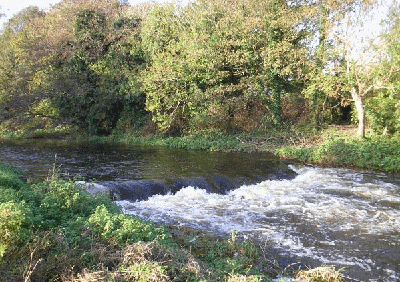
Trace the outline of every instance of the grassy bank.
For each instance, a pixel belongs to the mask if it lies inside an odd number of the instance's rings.
[[[59,179],[55,176],[45,181],[35,182],[22,180],[19,172],[0,163],[0,276],[4,281],[163,281],[270,281],[269,279],[283,273],[268,253],[265,247],[256,246],[251,240],[237,240],[237,234],[233,232],[229,238],[217,238],[207,233],[180,227],[161,226],[134,216],[123,214],[120,208],[109,199],[108,195],[102,194],[92,195],[72,181]]]
[[[312,128],[308,127],[303,127],[285,126],[281,128],[272,128],[265,131],[256,131],[249,133],[228,134],[217,132],[204,132],[178,137],[167,137],[160,135],[131,135],[127,134],[123,135],[111,135],[106,137],[94,136],[80,136],[77,138],[78,142],[94,142],[117,143],[132,145],[141,145],[158,146],[182,149],[217,151],[222,151],[226,152],[237,151],[252,152],[256,151],[273,152],[278,148],[286,146],[305,145],[315,142],[315,138],[318,138],[318,132]]]
[[[158,146],[182,149],[233,152],[234,151],[253,152],[274,152],[278,157],[298,159],[303,162],[327,166],[349,167],[382,171],[393,173],[400,173],[400,136],[389,137],[369,134],[365,139],[356,138],[356,128],[352,126],[332,126],[320,129],[309,126],[295,126],[287,125],[280,128],[272,128],[262,131],[238,134],[227,134],[216,132],[206,132],[178,137],[167,137],[160,135],[111,135],[106,137],[96,136],[85,136],[76,131],[69,133],[54,132],[49,135],[32,134],[17,136],[10,134],[0,136],[4,140],[10,140],[32,138],[61,138],[84,143],[90,142],[147,146]]]
[[[280,157],[285,158],[295,158],[303,162],[312,163],[327,166],[334,166],[349,167],[389,172],[396,173],[400,173],[400,139],[395,137],[391,138],[380,136],[365,138],[364,139],[347,137],[337,137],[314,146],[306,148],[300,148],[286,147],[276,150],[276,154]]]
[[[363,139],[356,137],[356,128],[352,126],[334,126],[319,130],[309,127],[298,127],[288,126],[277,129],[272,129],[266,132],[256,132],[244,134],[229,135],[216,133],[178,137],[146,136],[124,136],[92,137],[81,139],[81,141],[117,143],[132,145],[149,145],[196,150],[207,150],[216,151],[273,152],[279,157],[296,159],[302,162],[326,166],[348,167],[381,171],[396,173],[400,172],[400,136],[391,137],[370,135]]]

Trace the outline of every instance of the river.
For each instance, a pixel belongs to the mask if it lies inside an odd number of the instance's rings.
[[[55,167],[66,177],[77,177],[82,181],[96,183],[96,187],[111,189],[120,194],[118,202],[127,213],[151,219],[155,222],[187,226],[198,229],[210,231],[218,235],[227,235],[234,231],[243,237],[250,237],[260,243],[267,242],[273,249],[282,265],[299,262],[308,266],[335,265],[348,277],[363,281],[400,281],[400,176],[374,172],[300,165],[280,160],[269,154],[259,153],[227,153],[174,150],[158,148],[113,146],[97,144],[78,145],[59,142],[30,141],[17,144],[2,144],[0,160],[25,170],[33,177],[47,177]]]

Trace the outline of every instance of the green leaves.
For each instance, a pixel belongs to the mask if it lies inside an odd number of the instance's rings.
[[[141,220],[137,217],[128,215],[111,213],[108,210],[104,205],[99,205],[94,212],[88,219],[87,226],[91,228],[95,234],[99,235],[107,241],[117,243],[122,246],[142,241],[146,242],[151,241],[157,238],[162,239],[166,238],[163,227],[157,227],[154,223]]]
[[[377,89],[385,87],[399,93],[399,31],[397,5],[387,23],[387,32],[382,38],[382,49],[386,55],[375,57],[385,62],[376,67],[347,62],[344,43],[329,39],[336,23],[349,13],[367,1],[317,1],[311,6],[302,1],[264,0],[206,0],[180,7],[170,4],[129,7],[112,1],[81,1],[61,1],[48,13],[33,7],[26,9],[10,20],[0,38],[0,122],[7,119],[7,125],[22,123],[33,130],[43,130],[67,123],[70,128],[79,128],[90,135],[108,135],[114,132],[123,133],[154,131],[157,125],[159,131],[167,135],[182,135],[205,131],[236,132],[258,130],[300,120],[298,113],[303,112],[302,121],[313,120],[316,125],[335,122],[341,119],[341,111],[349,105],[351,90],[362,98],[382,93]],[[378,124],[383,117],[378,118],[379,108],[377,102],[370,100],[368,112],[371,124]],[[392,102],[382,98],[378,99],[393,108]]]
[[[106,17],[101,10],[85,9],[78,12],[75,19],[74,33],[77,43],[80,44],[80,48],[86,52],[89,56],[88,58],[89,62],[96,61],[102,54],[106,50],[104,50],[106,31]]]
[[[290,149],[292,148],[282,148],[276,151],[278,156],[287,156],[296,158],[304,162],[309,161],[322,164],[343,166],[386,171],[396,173],[400,171],[399,163],[400,161],[400,149],[398,137],[389,138],[381,136],[377,136],[369,139],[349,138],[334,138],[312,148]]]
[[[292,17],[284,18],[280,16],[292,9],[285,5],[285,1],[274,1],[270,2],[258,1],[250,3],[245,1],[224,3],[219,1],[210,1],[191,6],[167,18],[172,7],[157,7],[156,12],[144,22],[143,30],[148,33],[156,27],[164,27],[157,30],[157,37],[145,37],[145,46],[164,46],[149,50],[151,65],[142,78],[144,89],[147,96],[146,109],[152,112],[153,118],[163,132],[172,134],[213,128],[224,131],[242,130],[242,124],[250,123],[249,117],[245,116],[236,109],[246,106],[250,98],[265,102],[273,109],[273,116],[278,124],[282,124],[281,95],[284,90],[290,92],[288,85],[296,78],[296,72],[292,70],[298,68],[293,62],[301,59],[299,53],[293,57],[289,52],[303,48],[292,36],[298,36]],[[273,98],[267,98],[266,92],[274,93]],[[168,44],[164,44],[165,38],[169,38]],[[171,23],[166,30],[164,24]],[[166,17],[159,17],[160,13]]]
[[[21,238],[29,232],[28,230],[24,228],[29,223],[30,213],[30,209],[25,206],[24,202],[17,203],[11,201],[9,202],[0,203],[0,262],[4,253],[9,245],[13,244],[18,243]]]
[[[65,234],[72,238],[66,238],[71,242],[77,239],[85,226],[89,228],[96,234],[106,240],[123,245],[140,241],[151,241],[157,238],[162,240],[167,238],[163,228],[134,216],[124,215],[119,207],[105,194],[91,195],[81,186],[69,180],[54,179],[31,186],[25,184],[21,190],[18,176],[14,174],[10,168],[0,165],[0,239],[0,256],[7,246],[16,243],[23,236],[27,234],[29,229],[33,232],[37,230],[64,230]],[[3,181],[9,174],[13,180]]]

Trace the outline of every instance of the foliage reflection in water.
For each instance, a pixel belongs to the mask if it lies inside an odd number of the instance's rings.
[[[400,274],[400,182],[397,176],[351,170],[310,167],[292,167],[299,175],[291,180],[271,180],[283,171],[287,171],[287,165],[269,155],[259,154],[200,152],[151,148],[133,148],[100,144],[86,145],[40,142],[36,144],[31,141],[19,144],[1,144],[0,161],[22,168],[36,177],[46,177],[56,158],[56,166],[69,177],[79,174],[86,180],[119,182],[134,180],[168,180],[185,177],[190,178],[218,175],[254,180],[259,179],[255,185],[243,185],[236,189],[220,194],[188,186],[167,195],[153,195],[144,201],[120,201],[127,213],[134,213],[158,222],[189,226],[211,231],[217,234],[226,235],[236,229],[240,234],[254,237],[257,241],[271,241],[284,259],[303,262],[312,266],[323,264],[334,264],[345,267],[346,275],[365,281],[399,281]]]

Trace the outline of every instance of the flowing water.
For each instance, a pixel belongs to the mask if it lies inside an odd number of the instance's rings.
[[[120,202],[127,213],[148,217],[157,222],[166,222],[226,234],[234,230],[262,241],[271,241],[283,255],[290,256],[296,261],[318,262],[324,264],[334,264],[345,268],[346,275],[362,280],[377,281],[398,281],[400,277],[400,189],[398,184],[390,183],[385,175],[364,173],[345,169],[330,169],[304,166],[293,168],[299,175],[291,180],[267,180],[255,185],[245,185],[224,195],[209,193],[195,187],[187,187],[172,195],[155,195],[145,201],[133,202],[124,201]]]
[[[3,145],[0,159],[45,177],[57,154],[56,165],[69,175],[80,173],[84,180],[97,182],[97,186],[115,190],[125,196],[118,202],[126,212],[150,219],[156,222],[187,226],[212,232],[219,235],[227,235],[236,230],[242,236],[250,236],[260,243],[267,242],[272,245],[282,264],[297,262],[312,266],[333,264],[344,269],[345,276],[364,281],[400,281],[400,176],[345,169],[288,165],[266,154],[213,153],[143,148],[115,148],[103,145],[93,146],[21,145]],[[141,194],[141,189],[147,192]]]

